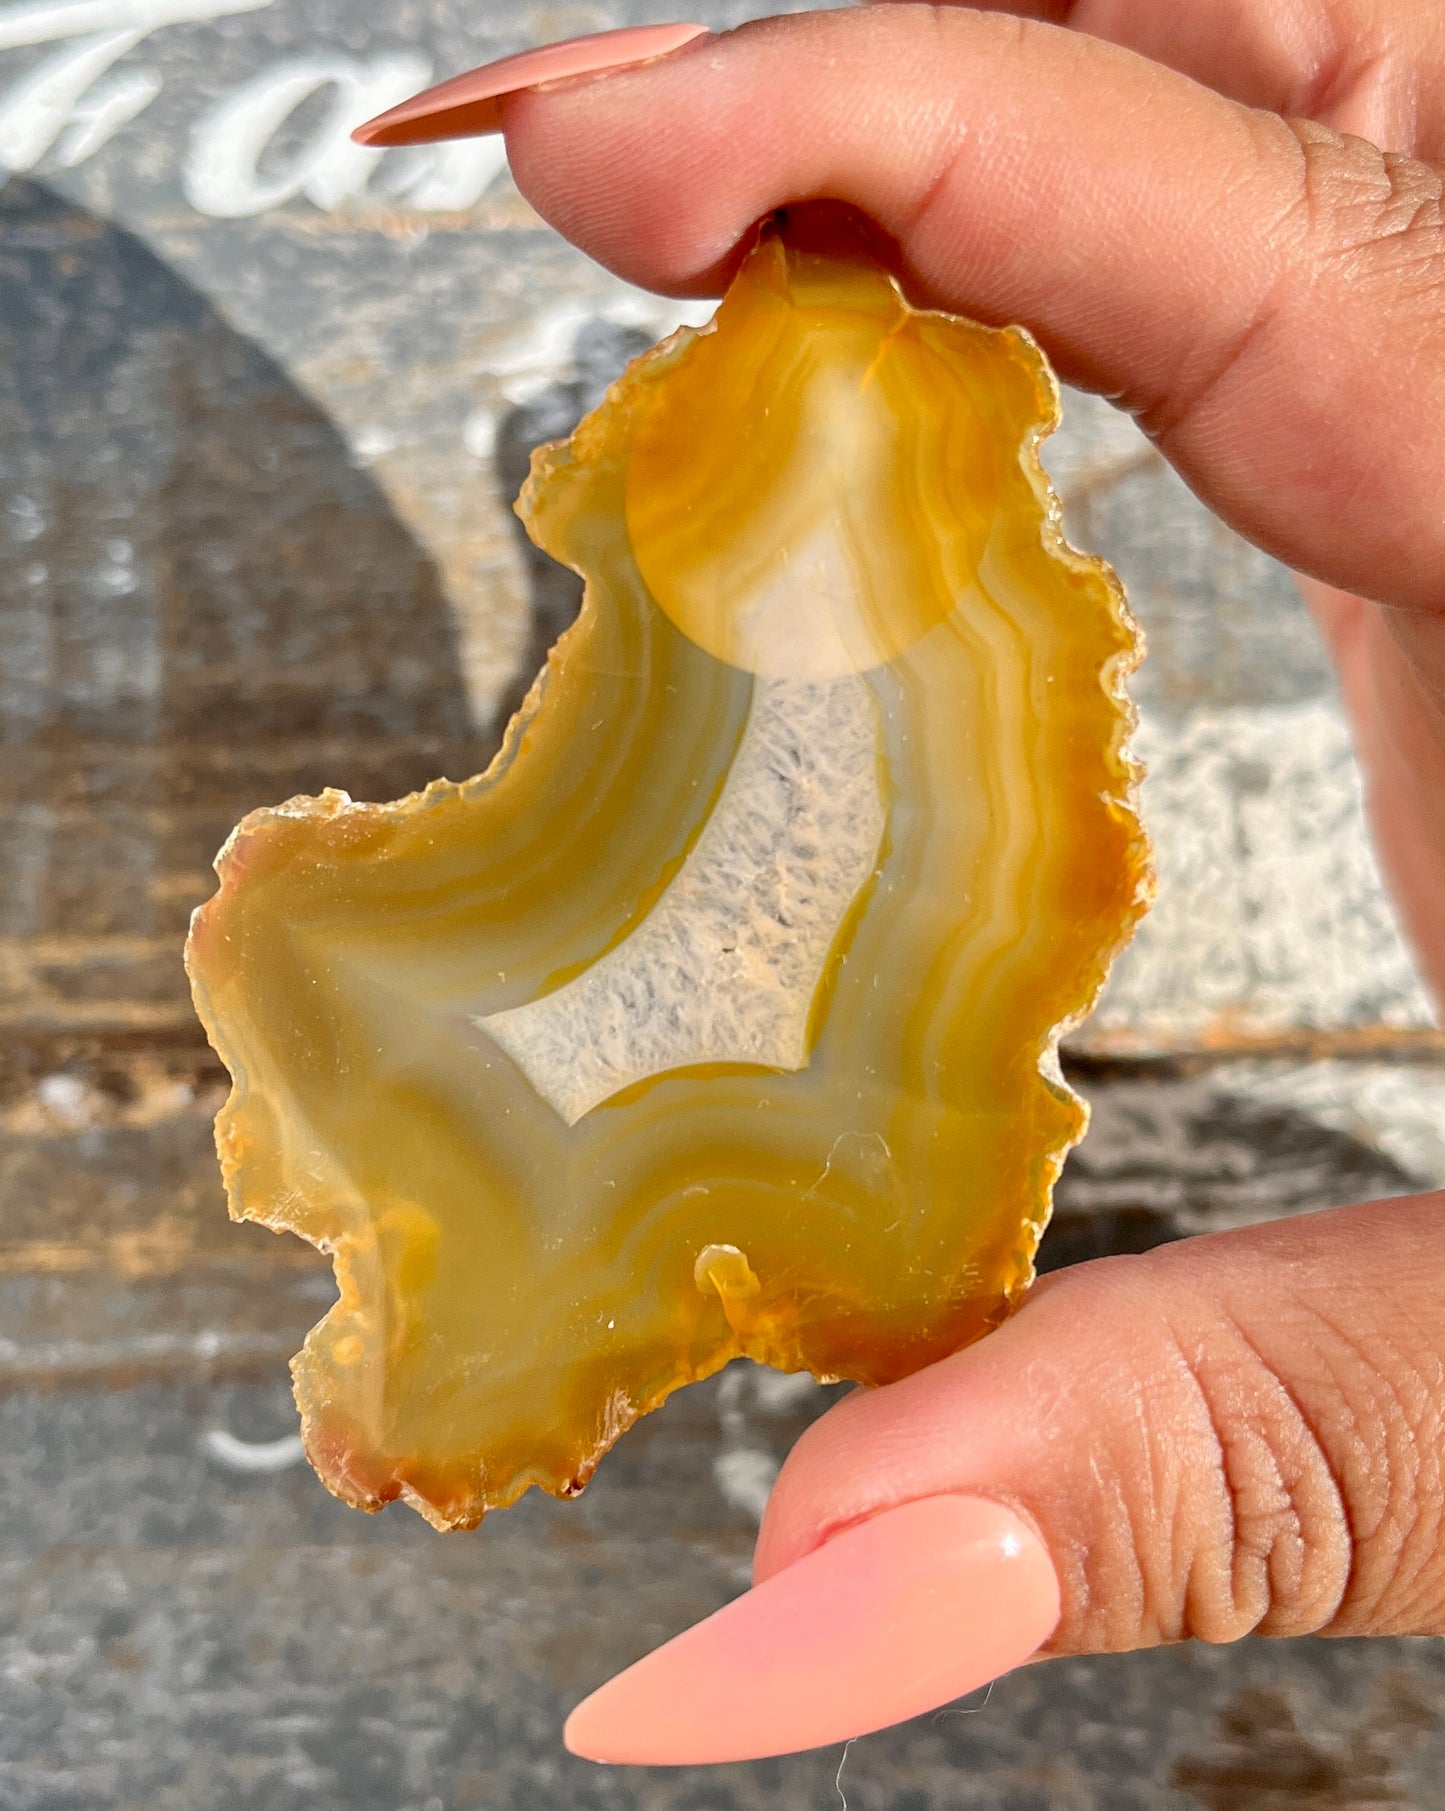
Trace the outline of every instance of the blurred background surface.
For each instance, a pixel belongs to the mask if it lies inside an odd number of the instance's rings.
[[[27,0],[0,6],[0,1796],[3,1811],[542,1811],[712,1811],[961,1807],[1352,1811],[1445,1805],[1445,1658],[1436,1642],[1250,1644],[1034,1667],[956,1710],[854,1745],[837,1786],[838,1753],[714,1771],[601,1771],[566,1758],[557,1739],[563,1710],[605,1675],[743,1586],[757,1515],[782,1452],[831,1393],[742,1365],[678,1398],[627,1438],[578,1504],[530,1499],[477,1534],[439,1538],[401,1507],[371,1521],[331,1501],[299,1460],[285,1361],[332,1296],[327,1265],[299,1242],[226,1222],[209,1132],[225,1083],[192,1018],[178,956],[188,912],[211,888],[210,855],[245,809],[331,784],[372,799],[475,771],[577,599],[571,579],[529,551],[508,509],[534,443],[566,432],[635,351],[698,310],[639,294],[588,264],[544,228],[513,189],[498,141],[376,155],[348,144],[349,127],[435,78],[543,39],[671,15],[648,0],[528,7],[487,0]],[[1075,539],[1117,563],[1152,642],[1137,688],[1161,903],[1068,1060],[1096,1122],[1066,1173],[1044,1257],[1051,1265],[1262,1218],[1445,1182],[1445,1052],[1374,873],[1343,720],[1322,655],[1286,574],[1213,522],[1122,416],[1074,395],[1049,453]],[[695,16],[722,27],[764,8],[706,2]]]

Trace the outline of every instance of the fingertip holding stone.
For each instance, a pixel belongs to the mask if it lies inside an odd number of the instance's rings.
[[[1061,1606],[1057,1572],[1037,1532],[1014,1511],[991,1499],[945,1494],[902,1504],[844,1531],[617,1675],[574,1709],[563,1732],[567,1748],[583,1758],[615,1764],[685,1765],[758,1759],[842,1742],[940,1707],[1029,1660],[1056,1627]]]
[[[572,78],[598,74],[651,61],[674,52],[707,32],[706,26],[690,23],[666,23],[613,30],[541,46],[489,63],[428,89],[353,130],[352,140],[368,147],[387,148],[478,136],[503,130],[502,101],[513,93]]]

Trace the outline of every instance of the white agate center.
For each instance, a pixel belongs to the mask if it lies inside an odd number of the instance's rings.
[[[823,682],[759,679],[739,748],[712,813],[678,872],[639,926],[584,973],[534,1002],[476,1019],[568,1124],[641,1080],[697,1065],[742,1064],[795,1072],[808,1064],[812,1014],[831,947],[876,865],[885,828],[878,726],[872,694],[860,678]]]

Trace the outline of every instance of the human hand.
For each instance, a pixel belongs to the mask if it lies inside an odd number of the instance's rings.
[[[1445,381],[1445,11],[1401,0],[1083,0],[1073,6],[1022,3],[989,13],[912,5],[774,19],[588,84],[517,94],[503,104],[512,168],[534,206],[578,244],[633,281],[679,294],[716,291],[756,219],[788,201],[824,196],[856,204],[892,234],[914,299],[1032,328],[1063,375],[1128,407],[1199,494],[1232,526],[1300,571],[1338,661],[1365,766],[1378,843],[1402,911],[1437,990],[1445,988]],[[737,1758],[835,1740],[932,1707],[1030,1655],[1112,1652],[1190,1636],[1445,1633],[1441,1420],[1445,1393],[1445,1262],[1433,1250],[1439,1197],[1419,1197],[1222,1235],[1050,1277],[997,1334],[900,1384],[850,1397],[804,1436],[779,1477],[758,1544],[755,1590],[612,1681],[575,1713],[568,1740],[594,1758],[677,1762]],[[1069,29],[1018,14],[1067,13]]]

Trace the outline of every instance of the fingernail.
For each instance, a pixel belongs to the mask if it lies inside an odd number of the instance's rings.
[[[1038,1535],[1010,1509],[988,1499],[939,1495],[902,1505],[845,1531],[617,1675],[572,1711],[563,1736],[572,1753],[603,1763],[678,1765],[750,1760],[838,1743],[937,1708],[1026,1661],[1055,1629],[1061,1605],[1057,1573]]]
[[[613,30],[542,46],[495,61],[427,90],[358,127],[350,136],[363,145],[389,147],[476,136],[502,130],[501,100],[515,92],[568,78],[639,64],[669,54],[707,32],[707,28],[693,23],[668,23]]]

